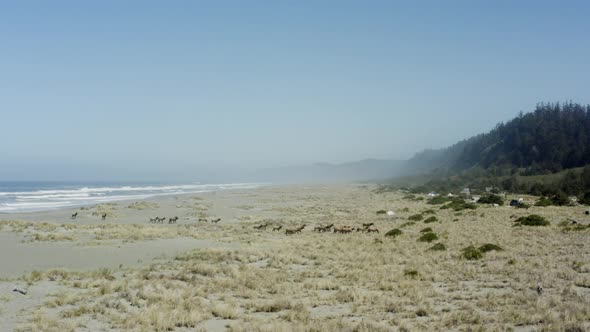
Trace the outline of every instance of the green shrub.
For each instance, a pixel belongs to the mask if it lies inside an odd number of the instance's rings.
[[[402,197],[403,199],[412,200],[416,198],[417,197],[413,194],[410,194],[406,195]]]
[[[432,232],[427,232],[429,233],[425,233],[416,241],[423,242],[427,242],[429,243],[435,240],[438,240],[438,235]]]
[[[408,216],[408,220],[417,221],[419,221],[423,219],[423,218],[422,214],[417,214],[413,215],[409,217]]]
[[[526,217],[521,217],[515,220],[515,221],[517,225],[534,226],[547,226],[551,223],[544,218],[538,215],[534,214],[533,214]]]
[[[426,228],[425,228],[421,230],[420,229],[420,233],[424,233],[433,232],[432,228],[428,227]]]
[[[470,246],[463,249],[462,250],[462,257],[468,260],[478,260],[482,258],[483,258],[483,253],[474,247],[474,246]]]
[[[429,209],[422,212],[423,216],[425,214],[429,214],[436,215],[436,212],[433,210],[431,209]]]
[[[526,209],[530,208],[530,205],[525,203],[522,203],[518,204],[514,207],[519,208]]]
[[[425,220],[424,219],[424,223],[430,223],[438,221],[438,219],[436,217],[432,216],[430,217]]]
[[[497,245],[489,243],[488,243],[479,247],[478,250],[484,253],[491,251],[504,251],[502,250],[504,249]]]
[[[384,235],[387,237],[396,237],[402,234],[402,231],[399,229],[393,229],[389,231]]]
[[[447,249],[445,245],[441,243],[438,243],[427,250],[432,251],[446,251]]]
[[[384,210],[379,210],[375,212],[377,213],[375,214],[379,215],[381,214],[385,214],[388,212]]]
[[[424,199],[424,197],[418,197],[414,200],[417,201],[423,201]]]
[[[482,196],[478,201],[478,203],[483,204],[495,204],[502,205],[504,204],[504,200],[500,196],[492,194],[488,194],[490,195]]]
[[[404,208],[400,211],[405,212],[409,212],[409,208],[407,207]]]

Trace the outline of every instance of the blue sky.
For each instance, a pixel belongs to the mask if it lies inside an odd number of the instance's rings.
[[[0,153],[0,179],[91,177],[95,178],[192,176],[201,169],[251,168],[320,162],[340,162],[369,158],[407,158],[423,148],[440,148],[489,129],[523,111],[532,110],[537,102],[570,100],[590,103],[586,82],[590,73],[589,6],[585,1],[415,1],[95,1],[16,1],[0,3]]]

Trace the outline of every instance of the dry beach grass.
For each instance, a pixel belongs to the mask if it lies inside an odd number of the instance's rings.
[[[157,199],[146,203],[109,206],[110,220],[104,223],[94,219],[45,223],[26,221],[26,215],[19,216],[23,221],[1,221],[1,233],[17,234],[28,245],[59,245],[71,243],[82,248],[88,245],[110,247],[126,242],[150,245],[161,239],[185,238],[214,241],[218,246],[201,246],[131,266],[75,270],[59,268],[30,272],[19,278],[6,278],[1,282],[0,319],[20,331],[191,331],[195,330],[266,331],[416,331],[424,330],[547,331],[584,331],[590,328],[590,228],[568,229],[563,226],[571,218],[588,223],[583,207],[533,207],[528,210],[500,207],[479,206],[476,210],[454,211],[404,197],[402,192],[375,193],[373,186],[346,185],[265,187],[250,191],[221,192],[177,199]],[[331,224],[362,228],[362,223],[371,223],[380,233],[353,232],[344,234],[313,232],[314,226]],[[514,219],[536,213],[551,221],[548,227],[514,227]],[[165,213],[180,216],[179,224],[151,225],[145,217]],[[475,250],[485,245],[481,259],[466,259],[464,249],[472,245]],[[223,220],[218,224],[199,222],[195,215],[220,216]],[[15,283],[28,289],[27,296],[10,292]],[[283,230],[306,224],[300,233],[287,236]],[[427,234],[436,234],[437,239],[425,243],[417,239]],[[396,211],[395,217],[375,213],[383,209]],[[396,236],[384,236],[394,227],[402,231]],[[270,226],[284,225],[282,232],[274,232]],[[539,296],[536,284],[541,283],[545,291]],[[413,217],[410,223],[407,218],[421,213],[425,218]],[[254,227],[262,224],[270,224],[265,230]]]

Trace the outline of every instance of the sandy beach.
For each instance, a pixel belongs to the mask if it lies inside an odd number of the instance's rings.
[[[475,210],[444,209],[398,191],[380,192],[375,185],[347,185],[271,186],[195,194],[175,195],[49,211],[0,215],[0,331],[13,331],[399,331],[444,330],[584,331],[590,329],[590,228],[568,228],[571,218],[585,225],[590,222],[583,206],[518,209],[508,206],[479,205]],[[514,227],[515,219],[535,213],[548,219],[549,227]],[[462,255],[468,246],[498,245],[474,261]],[[314,228],[330,225],[353,232],[314,232]],[[420,241],[427,232],[437,235],[435,239]],[[162,224],[149,221],[155,217],[167,218]],[[379,210],[394,211],[396,215],[378,214]],[[396,236],[384,235],[395,228],[399,230]],[[167,221],[178,216],[176,223]],[[15,292],[16,287],[27,294]]]

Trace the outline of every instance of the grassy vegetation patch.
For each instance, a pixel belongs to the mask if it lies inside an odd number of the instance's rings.
[[[488,243],[479,247],[478,250],[484,253],[491,251],[504,251],[502,250],[504,249],[497,245],[489,243]]]
[[[375,212],[377,213],[375,214],[380,215],[385,214],[388,212],[385,210],[379,210]]]
[[[535,214],[530,215],[525,217],[521,217],[515,220],[516,225],[533,226],[546,226],[550,225],[550,222],[545,219],[545,218]]]
[[[428,249],[430,251],[446,251],[447,249],[445,245],[441,243],[438,243]]]
[[[479,250],[473,246],[469,246],[463,249],[462,250],[462,257],[468,260],[479,260],[479,259],[483,258],[483,253]]]
[[[427,232],[429,233],[425,233],[420,237],[419,237],[417,241],[422,242],[427,242],[429,243],[433,241],[438,240],[438,236],[437,234],[432,232]]]
[[[441,209],[452,209],[455,211],[461,211],[466,209],[475,210],[477,207],[477,205],[472,203],[465,202],[462,198],[455,198],[449,203],[441,207]]]
[[[417,224],[416,223],[412,221],[408,222],[406,222],[400,225],[399,228],[402,228],[410,226]]]
[[[504,200],[500,196],[492,194],[490,194],[488,195],[482,196],[478,201],[478,203],[483,204],[495,204],[502,205],[504,204]]]
[[[434,210],[430,209],[426,210],[422,212],[423,215],[428,214],[436,215],[436,212]]]
[[[420,233],[424,233],[433,232],[433,231],[431,227],[425,227],[427,228],[422,228],[424,229],[420,230]]]
[[[396,228],[389,231],[384,235],[387,237],[396,237],[402,234],[403,232],[399,229]]]
[[[436,217],[432,216],[430,217],[425,220],[424,219],[424,223],[432,223],[438,221],[438,219]]]
[[[446,203],[452,201],[453,199],[452,197],[442,196],[437,196],[432,198],[427,201],[427,204],[437,205]]]
[[[423,219],[423,218],[422,214],[417,214],[413,215],[407,218],[410,220],[415,221],[419,221]]]

